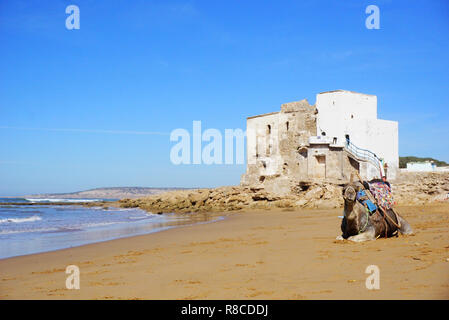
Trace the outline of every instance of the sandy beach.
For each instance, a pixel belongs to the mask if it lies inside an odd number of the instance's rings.
[[[335,237],[340,234],[341,209],[320,210],[316,209],[256,211],[238,212],[224,215],[226,219],[216,222],[182,227],[147,235],[115,240],[51,252],[0,260],[0,299],[7,299],[449,299],[449,204],[436,204],[431,206],[399,207],[399,212],[408,219],[415,231],[415,235],[358,243],[335,241]],[[68,265],[76,265],[80,268],[81,290],[68,290],[65,286],[66,276],[65,270]],[[377,265],[380,270],[380,290],[367,290],[365,284],[366,277],[365,270],[368,265]]]

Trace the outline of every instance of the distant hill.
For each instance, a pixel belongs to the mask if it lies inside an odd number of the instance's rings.
[[[73,199],[77,198],[86,199],[112,199],[135,198],[144,197],[150,195],[156,194],[168,191],[186,189],[184,188],[161,188],[139,187],[111,187],[109,188],[97,188],[84,191],[69,193],[38,194],[24,196],[27,198],[37,198],[41,199],[46,198],[51,199],[64,198]]]
[[[406,168],[406,164],[409,162],[419,162],[432,161],[434,162],[436,166],[440,167],[445,166],[449,166],[449,164],[444,161],[437,160],[432,158],[424,158],[412,156],[407,156],[403,157],[399,157],[399,167],[402,168]]]

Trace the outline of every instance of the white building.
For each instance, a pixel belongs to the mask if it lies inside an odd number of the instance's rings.
[[[343,90],[337,90],[320,93],[316,96],[316,107],[318,111],[317,120],[317,135],[324,135],[332,139],[338,145],[344,145],[347,137],[358,148],[366,149],[372,152],[379,158],[383,159],[388,167],[387,174],[389,179],[395,179],[399,166],[398,141],[398,121],[381,120],[377,118],[377,96],[359,93]],[[368,179],[379,175],[379,170],[368,163],[366,168],[361,168],[361,173]]]
[[[247,172],[242,176],[241,185],[262,187],[274,192],[283,193],[307,182],[325,181],[339,183],[347,182],[354,171],[367,180],[383,177],[385,164],[387,168],[387,179],[395,179],[399,167],[398,144],[398,122],[377,119],[377,96],[342,90],[319,93],[316,98],[316,103],[313,107],[305,100],[283,104],[280,111],[249,117],[247,121]]]
[[[425,172],[436,171],[437,168],[436,167],[435,163],[428,161],[424,162],[411,162],[407,163],[407,166],[406,171],[411,172]]]

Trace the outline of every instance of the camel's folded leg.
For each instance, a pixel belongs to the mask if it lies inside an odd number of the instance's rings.
[[[402,227],[398,230],[402,233],[401,234],[409,235],[413,234],[413,231],[409,223],[403,218],[399,215],[397,215],[401,226]]]
[[[376,238],[375,233],[375,229],[371,227],[364,232],[354,236],[349,237],[348,240],[356,242],[359,242],[371,240],[375,240]]]
[[[392,210],[396,216],[399,221],[400,226],[399,230],[401,233],[402,234],[409,235],[413,234],[413,231],[410,225],[399,213],[397,209]]]

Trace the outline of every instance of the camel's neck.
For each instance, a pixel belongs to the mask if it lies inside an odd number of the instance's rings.
[[[356,218],[356,213],[355,215],[354,208],[355,202],[351,201],[345,201],[344,206],[344,212],[346,219],[351,220]]]

